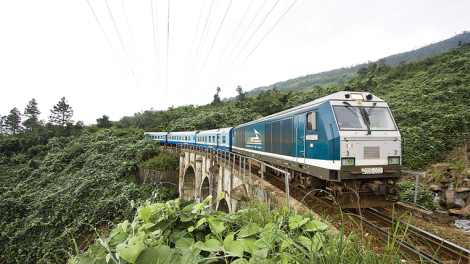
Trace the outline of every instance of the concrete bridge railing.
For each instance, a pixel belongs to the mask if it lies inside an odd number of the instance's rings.
[[[211,207],[215,210],[224,211],[228,213],[236,212],[238,203],[245,199],[254,197],[262,199],[268,203],[273,204],[285,205],[301,213],[308,213],[309,209],[294,199],[289,197],[289,181],[291,176],[289,172],[280,169],[253,158],[226,151],[203,148],[198,146],[182,145],[178,145],[173,149],[173,153],[179,156],[179,187],[180,199],[185,200],[193,200],[196,202],[201,202],[210,195],[212,195]],[[282,191],[269,183],[264,181],[264,175],[267,167],[277,171],[284,176],[286,189]],[[220,196],[224,198],[219,200]]]

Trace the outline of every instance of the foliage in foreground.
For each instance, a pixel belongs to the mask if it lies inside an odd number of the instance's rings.
[[[133,173],[140,162],[156,154],[155,143],[140,131],[129,134],[116,130],[102,130],[94,135],[84,131],[79,136],[55,137],[45,140],[32,138],[33,134],[20,138],[13,136],[0,138],[0,180],[3,184],[0,188],[0,246],[1,258],[8,263],[41,263],[52,262],[64,263],[68,255],[58,249],[73,247],[72,235],[78,235],[77,241],[83,240],[82,234],[89,229],[85,226],[74,229],[82,223],[95,223],[102,220],[113,220],[131,216],[133,212],[128,200],[138,200],[151,195],[153,187],[149,185],[136,185],[133,180]]]
[[[80,255],[77,248],[69,260],[68,264],[99,263],[137,263],[141,264],[178,263],[380,263],[395,263],[400,260],[397,247],[394,246],[396,241],[389,241],[386,247],[389,253],[379,254],[370,249],[370,244],[356,235],[346,235],[342,232],[336,235],[326,231],[329,225],[312,219],[311,215],[302,216],[291,213],[285,206],[271,211],[266,205],[257,203],[233,214],[218,212],[210,212],[208,203],[212,197],[210,196],[202,203],[181,202],[177,199],[162,203],[152,203],[148,201],[138,209],[133,221],[125,221],[115,226],[107,237],[98,237],[94,244],[84,253]]]

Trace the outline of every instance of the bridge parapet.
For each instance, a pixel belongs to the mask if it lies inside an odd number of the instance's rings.
[[[211,208],[214,210],[224,211],[228,213],[236,212],[238,203],[248,198],[254,198],[261,199],[271,204],[286,205],[300,213],[308,213],[309,209],[294,199],[289,197],[288,190],[290,174],[287,172],[273,167],[258,160],[233,153],[219,150],[213,150],[202,148],[195,146],[177,146],[176,149],[180,151],[180,162],[179,183],[180,199],[185,200],[193,200],[196,202],[202,202],[207,196],[212,195]],[[270,167],[281,172],[285,177],[287,193],[264,181],[263,176],[266,166]],[[224,199],[219,200],[220,195]]]

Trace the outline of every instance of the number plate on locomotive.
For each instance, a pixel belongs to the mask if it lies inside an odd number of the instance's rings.
[[[383,173],[383,169],[382,167],[378,167],[376,168],[361,168],[362,174],[381,174]]]

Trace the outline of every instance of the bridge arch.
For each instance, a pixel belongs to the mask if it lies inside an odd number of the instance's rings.
[[[209,195],[210,193],[210,182],[208,177],[205,177],[202,184],[201,185],[200,193],[201,195],[201,201],[205,200]]]
[[[218,206],[217,211],[225,212],[226,213],[230,213],[230,209],[228,204],[225,198],[221,200],[220,199]]]
[[[196,177],[195,170],[193,166],[188,166],[185,171],[183,178],[182,194],[181,196],[183,200],[194,200],[195,198],[196,182]]]

